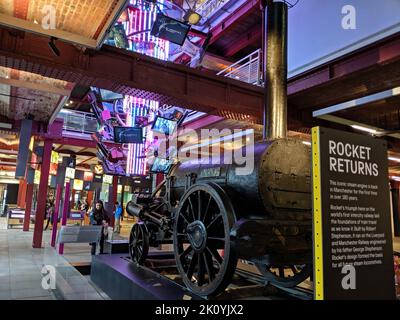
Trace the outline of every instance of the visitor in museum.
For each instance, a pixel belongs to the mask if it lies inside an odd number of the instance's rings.
[[[114,218],[115,216],[115,223],[114,232],[119,234],[120,232],[120,225],[122,213],[122,208],[119,203],[120,202],[116,202],[115,205]]]
[[[49,199],[46,205],[46,212],[45,216],[47,217],[47,222],[44,230],[47,230],[49,226],[49,225],[51,221],[53,226],[53,216],[55,208],[54,203],[50,200]]]
[[[104,233],[108,231],[108,229],[109,217],[106,210],[104,208],[103,202],[99,199],[95,204],[94,208],[90,214],[91,218],[91,224],[94,225],[102,226],[102,230],[100,239],[99,243],[100,247],[100,255],[101,253],[102,255],[103,251],[104,242],[106,234]],[[92,256],[96,254],[96,243],[91,243],[92,248],[91,252]]]

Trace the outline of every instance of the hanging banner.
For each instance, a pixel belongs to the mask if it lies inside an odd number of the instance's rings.
[[[194,57],[198,54],[201,48],[199,47],[195,44],[190,41],[190,40],[186,38],[181,48],[183,52],[187,54],[188,55],[193,58]]]
[[[388,172],[387,145],[386,141],[366,136],[317,127],[312,129],[313,175],[313,198],[314,268],[314,294],[316,300],[379,299],[395,299],[395,293],[391,223]]]

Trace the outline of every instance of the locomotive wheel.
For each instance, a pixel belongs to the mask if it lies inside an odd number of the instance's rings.
[[[232,204],[224,190],[214,183],[202,183],[195,185],[188,189],[181,200],[176,213],[173,238],[175,257],[178,269],[186,286],[193,292],[202,296],[214,296],[223,291],[230,283],[237,265],[237,258],[230,240],[230,231],[236,219]]]
[[[143,264],[147,257],[149,248],[149,237],[146,225],[142,222],[137,222],[139,223],[134,224],[131,230],[129,241],[129,251],[132,261],[139,264]]]
[[[281,267],[271,267],[263,264],[257,263],[256,265],[258,269],[267,281],[271,283],[286,288],[291,288],[296,286],[304,281],[311,276],[312,270],[312,264],[298,265],[293,265]]]

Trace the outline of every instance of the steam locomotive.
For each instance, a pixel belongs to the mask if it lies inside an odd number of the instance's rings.
[[[300,141],[285,138],[256,144],[254,150],[254,169],[250,175],[236,175],[237,164],[208,164],[189,162],[177,164],[170,170],[165,179],[150,196],[140,195],[127,204],[127,212],[131,215],[137,217],[139,222],[132,226],[129,244],[131,259],[140,265],[145,262],[150,246],[156,247],[164,243],[172,243],[177,267],[184,283],[194,293],[204,296],[215,296],[226,288],[231,281],[239,259],[253,262],[267,281],[286,287],[292,287],[305,280],[311,273],[312,249],[311,158],[310,148]]]

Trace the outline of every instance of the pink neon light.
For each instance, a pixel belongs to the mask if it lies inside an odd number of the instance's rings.
[[[167,60],[169,51],[169,42],[155,37],[148,32],[144,32],[131,37],[129,43],[131,50],[135,50],[159,59]],[[127,174],[132,175],[145,175],[147,171],[147,161],[144,157],[146,151],[151,143],[153,136],[151,130],[145,128],[144,133],[146,140],[144,144],[129,144],[127,156]],[[131,3],[137,7],[133,9],[129,9],[129,19],[125,26],[127,34],[150,29],[157,16],[156,7],[152,5],[149,10],[142,6],[140,1],[132,0]],[[158,111],[159,102],[155,101],[147,100],[136,97],[127,97],[124,101],[124,109],[129,115],[127,118],[127,126],[133,126],[135,121],[135,116],[147,116],[151,122],[154,118],[154,112]],[[162,5],[165,0],[159,0]]]

